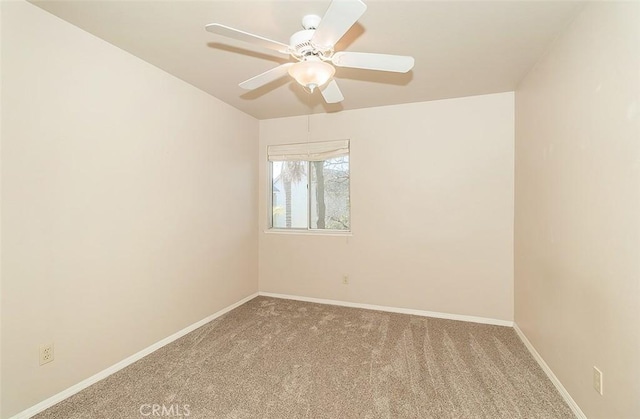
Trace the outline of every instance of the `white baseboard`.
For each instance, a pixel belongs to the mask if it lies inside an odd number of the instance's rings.
[[[29,418],[37,414],[99,381],[130,365],[144,357],[200,327],[258,296],[257,292],[231,305],[197,322],[192,324],[168,337],[161,340],[115,364],[45,400],[15,415],[10,419],[22,419]]]
[[[392,307],[350,302],[298,296],[274,293],[260,291],[258,295],[263,296],[324,304],[381,311],[421,316],[478,323],[511,327],[513,327],[513,322],[511,321],[473,316],[435,312],[413,309]]]
[[[262,296],[340,306],[358,308],[405,314],[486,324],[513,327],[520,338],[560,393],[569,406],[579,419],[587,418],[546,363],[516,324],[511,321],[473,316],[444,313],[404,308],[400,308],[367,304],[282,294],[265,292],[259,292],[248,296],[237,302],[209,316],[134,354],[112,366],[25,410],[15,415],[10,419],[25,419],[33,416],[124,368],[168,344],[260,295]]]
[[[578,419],[587,419],[585,415],[554,373],[524,334],[515,322],[514,323],[513,327],[519,337],[524,344],[543,370],[565,401],[569,406]]]

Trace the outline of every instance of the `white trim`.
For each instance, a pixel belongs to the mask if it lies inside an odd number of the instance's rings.
[[[582,411],[578,405],[571,396],[538,352],[515,322],[514,322],[513,327],[519,337],[537,362],[561,395],[578,419],[588,419]]]
[[[43,401],[15,415],[10,419],[18,419],[29,418],[35,415],[107,377],[139,360],[166,345],[230,311],[258,296],[258,293],[254,293],[240,300],[197,322],[192,324],[181,330],[163,339],[140,351],[113,365],[82,381]]]
[[[321,236],[351,237],[353,235],[351,231],[332,230],[302,229],[291,229],[272,228],[262,231],[266,234],[296,235]]]
[[[514,322],[505,320],[480,317],[428,311],[405,308],[400,308],[367,304],[342,301],[290,295],[266,292],[259,291],[259,295],[269,297],[294,300],[324,304],[348,307],[374,310],[397,313],[421,316],[478,323],[512,327]]]

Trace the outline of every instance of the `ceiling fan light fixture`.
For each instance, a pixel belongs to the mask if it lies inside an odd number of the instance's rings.
[[[301,85],[312,93],[315,89],[324,85],[332,78],[335,73],[335,68],[331,65],[315,57],[311,57],[306,60],[299,62],[290,67],[288,71],[291,76]]]

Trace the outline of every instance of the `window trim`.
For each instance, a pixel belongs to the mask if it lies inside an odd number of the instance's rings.
[[[352,230],[330,230],[320,229],[322,230],[314,229],[296,229],[269,228],[263,231],[263,233],[268,234],[296,235],[309,235],[314,236],[318,235],[325,236],[329,236],[346,237],[353,236]]]
[[[306,162],[307,167],[307,228],[283,228],[273,227],[273,161],[269,159],[269,144],[267,147],[267,189],[268,193],[267,212],[267,227],[263,232],[268,234],[303,235],[347,236],[352,236],[352,207],[351,180],[351,140],[345,140],[347,144],[348,153],[346,154],[349,158],[349,203],[348,207],[349,219],[349,230],[327,229],[314,229],[310,227],[311,223],[311,199],[310,194],[311,172],[311,160],[298,160]],[[284,145],[288,144],[278,144],[275,146]],[[328,160],[335,157],[329,157]],[[304,144],[299,143],[293,145]],[[325,141],[329,143],[332,141]]]

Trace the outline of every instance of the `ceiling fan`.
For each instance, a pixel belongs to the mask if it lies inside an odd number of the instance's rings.
[[[334,46],[365,12],[367,6],[360,0],[333,0],[322,19],[316,15],[307,15],[302,18],[302,25],[304,29],[293,34],[288,44],[272,40],[240,30],[216,23],[206,25],[206,30],[213,33],[264,47],[292,57],[296,61],[283,64],[238,84],[242,89],[253,90],[288,74],[292,77],[310,93],[318,89],[327,103],[340,103],[344,98],[334,78],[335,66],[340,67],[406,73],[413,68],[415,58],[408,56],[340,51],[334,51]]]

